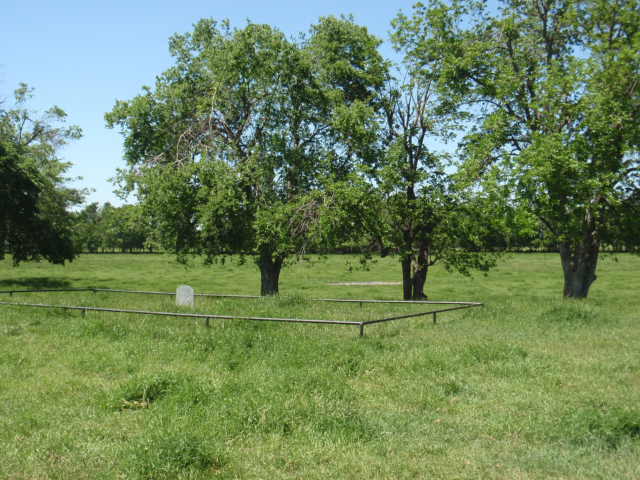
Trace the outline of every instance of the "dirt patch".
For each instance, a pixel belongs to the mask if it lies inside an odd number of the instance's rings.
[[[397,286],[401,285],[401,282],[397,282],[375,281],[371,281],[367,282],[333,282],[327,283],[327,285],[334,286]]]

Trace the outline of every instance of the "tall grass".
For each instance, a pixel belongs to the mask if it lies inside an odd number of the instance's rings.
[[[96,313],[0,306],[0,478],[506,478],[640,478],[640,397],[639,258],[628,256],[604,260],[588,301],[562,301],[559,259],[553,255],[513,255],[489,276],[469,279],[433,269],[428,290],[431,299],[482,301],[485,307],[443,314],[435,326],[425,317],[369,327],[363,339],[353,327],[213,321],[210,329],[193,320]],[[200,292],[255,294],[259,290],[255,266],[235,262],[207,267],[195,263],[186,269],[168,256],[87,255],[64,267],[31,263],[13,269],[8,262],[0,263],[0,288],[86,286],[174,291],[178,284],[188,283]],[[400,298],[399,286],[341,287],[325,285],[332,281],[397,280],[399,267],[393,259],[383,259],[366,271],[347,272],[345,258],[335,256],[315,264],[297,264],[282,272],[282,298],[255,300],[197,299],[196,311],[247,315],[363,319],[417,308],[309,302],[310,297]],[[175,309],[172,298],[103,293],[0,294],[0,300],[27,301],[168,310]]]

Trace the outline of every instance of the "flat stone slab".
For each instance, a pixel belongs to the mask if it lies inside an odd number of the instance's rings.
[[[327,285],[336,286],[397,286],[401,285],[401,282],[397,282],[375,281],[371,281],[367,282],[335,282],[327,283]]]

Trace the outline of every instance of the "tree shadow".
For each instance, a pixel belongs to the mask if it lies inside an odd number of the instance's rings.
[[[0,289],[5,289],[13,287],[18,287],[34,289],[47,288],[68,288],[72,285],[68,280],[45,277],[30,277],[28,278],[15,278],[0,280]]]

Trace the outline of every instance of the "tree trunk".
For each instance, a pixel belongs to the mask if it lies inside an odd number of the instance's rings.
[[[579,243],[575,244],[571,244],[567,242],[561,243],[559,247],[564,276],[564,288],[563,293],[564,297],[573,298],[585,298],[588,296],[589,288],[596,279],[596,272],[599,250],[599,243],[593,232],[587,232]]]
[[[428,270],[428,250],[425,248],[421,248],[418,255],[413,254],[405,256],[401,261],[403,278],[403,300],[425,300],[427,297],[424,293],[424,286],[426,281]]]
[[[279,291],[279,277],[284,258],[282,257],[277,257],[274,259],[270,251],[265,251],[260,254],[258,261],[258,265],[261,273],[261,296],[268,296],[277,295]]]

